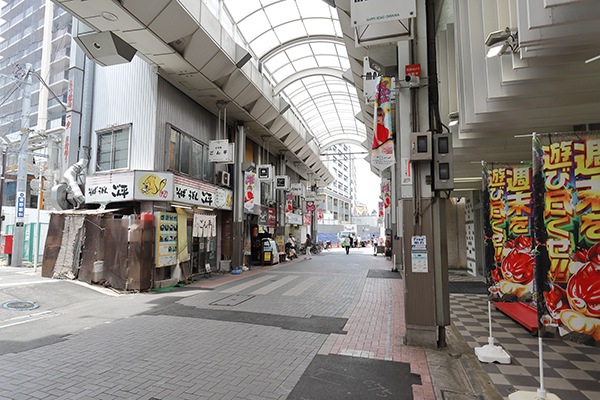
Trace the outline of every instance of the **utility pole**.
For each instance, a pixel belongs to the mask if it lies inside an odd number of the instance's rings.
[[[22,100],[21,134],[20,141],[20,148],[18,160],[18,166],[15,207],[16,207],[16,218],[13,241],[12,263],[11,266],[16,267],[22,267],[24,232],[24,219],[26,200],[27,175],[28,163],[29,134],[31,107],[32,79],[30,72],[32,68],[32,64],[26,64]]]

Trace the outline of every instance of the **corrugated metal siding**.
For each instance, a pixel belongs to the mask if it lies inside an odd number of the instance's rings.
[[[97,138],[95,132],[117,125],[132,124],[130,136],[130,146],[129,169],[153,170],[155,161],[155,149],[164,149],[164,147],[153,146],[156,130],[156,107],[158,77],[153,71],[152,67],[138,57],[134,57],[131,63],[107,67],[96,66],[95,73],[94,101],[92,127],[93,131],[92,142],[92,149],[91,172],[95,171],[97,148]]]
[[[210,140],[216,139],[218,124],[218,117],[202,107],[164,79],[159,77],[158,82],[156,137],[156,148],[164,151],[157,151],[154,166],[156,170],[167,170],[168,166],[168,150],[169,127],[170,125],[200,141],[204,144],[208,144]]]

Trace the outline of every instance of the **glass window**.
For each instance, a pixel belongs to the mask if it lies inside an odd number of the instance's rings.
[[[192,144],[192,161],[191,170],[192,170],[191,174],[193,178],[199,179],[203,178],[202,174],[203,160],[203,145],[199,143],[194,141]]]
[[[129,142],[129,127],[124,128],[120,127],[108,132],[98,133],[97,170],[100,171],[106,171],[116,169],[128,168]]]
[[[209,150],[208,146],[203,146],[204,160],[207,160],[206,161],[204,165],[204,171],[203,178],[204,180],[212,183],[213,182],[214,172],[214,163],[208,162],[208,156]]]
[[[179,171],[185,174],[190,174],[190,167],[191,161],[190,163],[191,153],[191,138],[186,135],[181,135],[180,146],[180,155],[181,153],[180,162],[180,166]]]
[[[169,167],[170,170],[178,170],[179,164],[178,166],[179,156],[179,137],[180,135],[178,131],[171,129],[170,141],[170,145],[169,152],[170,150]]]
[[[330,211],[332,210],[332,197],[328,196],[327,199],[327,210]]]

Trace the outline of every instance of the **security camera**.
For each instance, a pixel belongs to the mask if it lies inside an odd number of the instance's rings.
[[[410,87],[419,87],[420,83],[420,79],[418,76],[410,75],[406,75],[405,78],[405,82],[409,84],[407,85]]]

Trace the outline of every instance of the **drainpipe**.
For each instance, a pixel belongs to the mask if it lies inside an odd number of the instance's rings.
[[[79,161],[67,168],[63,176],[64,179],[68,185],[76,203],[75,208],[79,208],[85,201],[85,197],[78,183],[78,176],[83,173],[88,165],[90,157],[91,127],[94,80],[94,75],[95,63],[86,56],[83,89],[83,96],[81,126],[81,133],[79,153]]]

